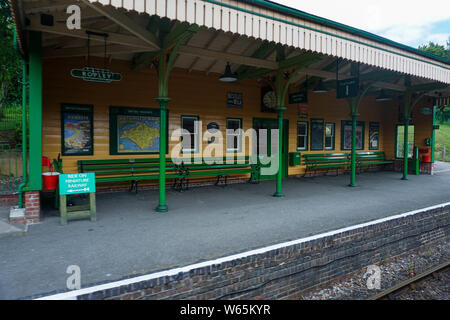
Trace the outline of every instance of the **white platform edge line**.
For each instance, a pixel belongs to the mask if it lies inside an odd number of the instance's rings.
[[[450,202],[440,204],[424,208],[411,211],[404,213],[359,224],[307,237],[285,242],[248,251],[237,254],[186,266],[145,275],[117,281],[62,293],[46,296],[34,300],[75,300],[78,296],[122,286],[153,279],[168,276],[173,276],[178,274],[181,272],[185,273],[195,269],[204,267],[210,265],[214,265],[243,258],[254,255],[261,254],[274,250],[330,236],[360,228],[393,220],[417,214],[422,212],[444,207],[450,205]]]

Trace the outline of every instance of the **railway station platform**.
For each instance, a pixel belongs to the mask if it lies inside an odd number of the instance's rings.
[[[71,221],[65,226],[61,226],[57,210],[46,210],[40,223],[29,226],[27,234],[22,236],[0,238],[0,299],[12,299],[37,296],[66,291],[67,267],[74,264],[81,268],[81,288],[184,266],[322,233],[450,201],[450,171],[444,166],[433,175],[409,176],[409,181],[402,181],[399,173],[386,171],[362,173],[358,175],[358,187],[348,188],[348,175],[307,178],[290,178],[283,181],[285,198],[276,199],[269,196],[275,181],[263,181],[259,184],[232,184],[225,187],[216,186],[193,188],[186,192],[168,191],[167,196],[171,205],[169,213],[163,214],[152,211],[158,200],[157,191],[140,191],[137,195],[129,192],[97,194],[97,221],[81,220]]]

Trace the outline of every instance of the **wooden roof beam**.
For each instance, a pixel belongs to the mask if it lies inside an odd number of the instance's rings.
[[[96,3],[92,3],[87,0],[80,0],[80,1],[101,14],[105,16],[132,34],[146,43],[150,47],[154,50],[160,49],[157,39],[154,34],[150,32],[136,23],[124,13],[121,12],[113,7],[106,6]]]
[[[71,30],[67,29],[66,25],[61,23],[55,23],[54,26],[44,26],[40,24],[39,16],[30,18],[30,25],[25,29],[32,31],[40,31],[45,33],[54,34],[62,36],[67,36],[71,37],[84,39],[88,39],[88,35],[86,33],[87,30],[100,33],[107,33],[108,35],[107,42],[110,43],[142,48],[147,48],[148,50],[152,50],[152,48],[135,37],[133,36],[116,33],[106,32],[104,30],[90,29]],[[104,41],[104,37],[98,37],[91,34],[90,39],[96,41]]]

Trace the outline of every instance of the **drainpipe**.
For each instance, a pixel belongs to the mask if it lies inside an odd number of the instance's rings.
[[[27,131],[26,120],[27,120],[26,113],[27,90],[26,88],[27,84],[26,71],[26,62],[22,56],[22,157],[23,175],[23,179],[22,183],[18,187],[19,198],[19,202],[18,204],[19,208],[23,208],[24,204],[23,199],[23,195],[24,189],[27,183],[27,144],[26,129]],[[14,30],[14,47],[20,56],[17,44],[17,39],[16,30]]]

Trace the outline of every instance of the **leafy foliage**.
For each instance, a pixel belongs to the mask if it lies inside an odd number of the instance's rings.
[[[450,60],[450,36],[445,46],[433,42],[429,42],[429,44],[423,45],[418,48],[420,50],[428,52],[440,57],[446,58],[446,59]]]
[[[21,101],[21,88],[20,84],[21,76],[21,62],[20,57],[15,48],[13,43],[14,37],[14,27],[9,5],[8,0],[0,0],[0,111],[4,106],[19,105]]]

